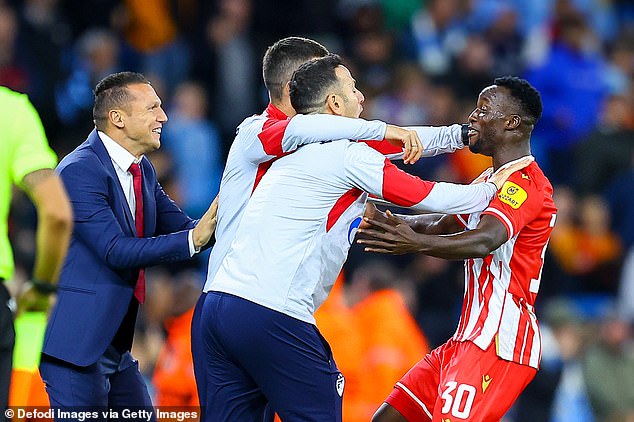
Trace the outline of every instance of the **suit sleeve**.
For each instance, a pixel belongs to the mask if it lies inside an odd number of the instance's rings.
[[[544,195],[523,169],[512,174],[483,213],[493,215],[503,223],[507,230],[509,239],[516,235],[521,229],[535,218],[542,208],[544,200]]]
[[[85,162],[66,165],[59,172],[64,183],[72,205],[74,217],[73,233],[76,240],[83,243],[112,268],[117,269],[136,268],[190,259],[187,238],[187,230],[149,238],[137,238],[126,235],[112,209],[112,191],[114,184],[109,183],[109,176],[97,162]]]
[[[297,115],[290,119],[285,120],[267,119],[259,131],[254,125],[239,128],[239,130],[248,130],[253,131],[253,136],[246,136],[250,141],[246,143],[244,153],[251,163],[258,164],[289,153],[306,144],[343,139],[350,139],[357,140],[361,139],[378,140],[383,139],[387,126],[384,122],[350,118],[325,114],[313,114],[309,115]]]
[[[354,186],[371,194],[382,198],[399,206],[410,207],[419,211],[444,213],[453,214],[478,212],[485,209],[495,194],[497,188],[491,183],[482,183],[471,185],[463,185],[441,182],[433,182],[422,180],[399,169],[386,158],[363,144],[351,144],[347,148],[344,162],[346,177]]]
[[[435,127],[429,126],[417,126],[407,127],[407,129],[416,131],[418,135],[423,147],[422,157],[431,157],[446,153],[452,153],[464,147],[462,140],[461,129],[461,125],[455,124],[456,125]],[[396,146],[385,140],[378,141],[364,140],[370,147],[392,160],[401,160],[404,154],[402,146]]]

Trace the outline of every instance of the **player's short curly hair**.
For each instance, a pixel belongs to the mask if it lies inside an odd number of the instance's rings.
[[[96,86],[94,93],[95,99],[93,109],[93,117],[95,124],[98,129],[103,129],[108,118],[108,112],[113,109],[118,108],[125,109],[131,100],[130,92],[126,89],[128,85],[139,84],[146,84],[151,85],[150,81],[143,75],[139,73],[126,71],[112,74],[102,79]]]
[[[297,113],[304,114],[321,111],[326,102],[326,97],[333,86],[339,82],[335,71],[337,67],[343,64],[341,57],[335,54],[329,54],[323,57],[309,61],[301,65],[294,73],[289,86],[291,104]]]
[[[517,100],[524,118],[527,118],[532,125],[539,119],[542,113],[542,104],[541,97],[538,91],[527,81],[518,77],[508,76],[504,76],[495,79],[493,84],[507,88],[510,92],[512,97]]]
[[[265,85],[270,94],[271,100],[278,101],[282,98],[285,85],[291,78],[295,70],[302,64],[309,60],[327,55],[328,51],[325,47],[316,41],[300,37],[288,37],[278,41],[268,48],[263,59],[263,77]]]

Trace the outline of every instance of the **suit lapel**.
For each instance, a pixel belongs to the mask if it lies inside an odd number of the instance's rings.
[[[129,231],[136,236],[136,229],[133,217],[130,211],[129,206],[115,170],[111,159],[106,149],[95,130],[93,130],[88,137],[88,143],[95,152],[97,156],[104,166],[111,177],[113,178],[115,187],[114,191],[115,197],[115,204],[119,204],[119,206],[112,210],[116,215],[120,216],[123,212]],[[146,196],[144,186],[144,201]],[[146,208],[144,205],[144,211]]]

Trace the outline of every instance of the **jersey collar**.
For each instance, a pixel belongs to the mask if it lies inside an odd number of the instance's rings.
[[[270,102],[265,111],[269,118],[280,120],[285,120],[289,117],[278,108],[271,103]]]

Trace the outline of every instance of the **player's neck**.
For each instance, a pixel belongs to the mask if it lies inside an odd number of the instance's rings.
[[[531,155],[530,145],[526,144],[513,147],[496,152],[493,156],[493,166],[495,170],[496,170],[505,164],[523,157]]]
[[[290,103],[290,99],[289,98],[286,102],[284,99],[280,101],[271,101],[272,104],[287,116],[290,117],[294,116],[296,113],[294,109]]]

